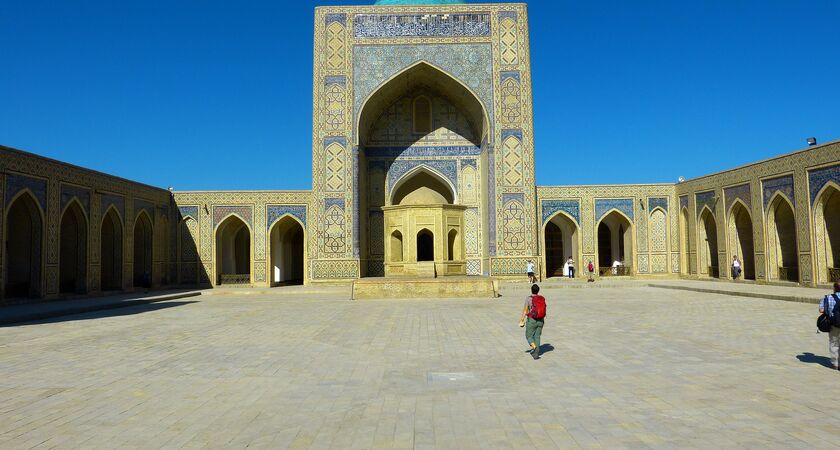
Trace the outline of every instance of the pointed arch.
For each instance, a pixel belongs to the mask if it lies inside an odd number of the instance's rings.
[[[542,263],[545,272],[543,276],[547,278],[563,276],[563,266],[570,255],[574,260],[579,262],[579,267],[585,267],[587,261],[581,260],[580,251],[580,227],[576,219],[566,212],[561,210],[556,212],[543,224],[541,236],[543,252]]]
[[[596,247],[598,251],[598,260],[597,264],[601,275],[628,275],[634,273],[634,267],[635,243],[633,237],[633,221],[624,213],[615,207],[604,213],[596,222]],[[616,261],[620,264],[621,268],[612,268]]]
[[[44,249],[45,219],[41,206],[33,192],[27,188],[20,191],[13,196],[6,209],[4,219],[5,240],[4,291],[5,298],[22,297],[36,298],[42,296]]]
[[[697,226],[698,230],[698,257],[700,262],[699,267],[699,274],[707,276],[711,278],[720,278],[719,249],[718,230],[717,221],[713,210],[706,205],[701,208],[698,218],[699,218]]]
[[[250,225],[242,217],[235,213],[230,213],[219,222],[214,231],[214,265],[215,275],[214,280],[217,285],[224,284],[251,284],[253,252],[252,238],[254,234]]]
[[[680,273],[686,275],[690,273],[690,266],[689,262],[691,260],[689,256],[690,252],[690,238],[691,234],[690,229],[690,215],[687,207],[683,206],[680,211],[680,225],[679,229],[680,235]]]
[[[427,228],[423,228],[418,231],[416,238],[417,262],[430,262],[435,261],[435,239],[433,231],[432,231]]]
[[[730,207],[727,219],[728,227],[727,233],[730,259],[737,257],[741,263],[742,272],[741,277],[748,280],[755,280],[755,265],[752,215],[748,206],[740,199],[736,199]],[[736,274],[734,272],[729,275],[734,278]]]
[[[421,60],[406,67],[378,85],[361,103],[354,122],[354,145],[364,145],[371,127],[384,109],[401,95],[417,86],[433,84],[435,89],[448,96],[460,108],[467,113],[477,131],[476,135],[480,143],[485,137],[490,137],[490,126],[488,110],[478,95],[468,86],[455,76],[429,61]]]
[[[813,205],[813,224],[812,229],[816,263],[816,282],[827,284],[840,280],[840,185],[830,180],[821,189],[816,196]]]
[[[421,164],[402,175],[394,184],[390,192],[389,205],[397,205],[407,201],[411,201],[452,204],[457,204],[457,191],[451,181],[441,173],[427,165]]]
[[[103,291],[110,291],[121,290],[123,287],[123,271],[124,223],[120,213],[114,205],[110,205],[103,216],[100,226],[100,289]]]
[[[141,210],[136,216],[133,231],[133,287],[139,287],[148,288],[152,287],[153,277],[153,239],[154,235],[153,222],[150,216],[146,210]]]
[[[272,286],[279,286],[304,284],[306,277],[305,271],[306,249],[306,229],[304,223],[297,217],[289,213],[285,213],[272,222],[269,227],[267,246],[270,258],[268,280]]]
[[[771,280],[797,282],[799,281],[799,269],[795,213],[794,204],[783,192],[777,191],[771,198],[765,213],[767,246],[766,251],[769,268],[768,276]]]
[[[59,246],[59,292],[65,294],[84,294],[87,289],[87,280],[88,226],[88,219],[81,202],[74,196],[67,204],[63,210],[60,217]]]

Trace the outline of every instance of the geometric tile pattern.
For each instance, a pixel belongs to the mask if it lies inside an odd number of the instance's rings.
[[[634,209],[634,203],[633,199],[595,199],[595,217],[599,220],[608,212],[614,209],[624,213],[633,222],[635,216]]]
[[[704,207],[708,207],[714,215],[714,209],[716,204],[716,200],[715,191],[709,191],[695,194],[695,199],[696,207],[698,215],[701,213]]]
[[[749,183],[724,189],[724,193],[726,200],[726,211],[729,211],[736,200],[742,201],[746,206],[749,212],[750,211],[752,202],[751,197],[751,189]]]
[[[266,224],[268,228],[279,218],[287,214],[296,218],[301,221],[305,228],[307,221],[306,206],[298,205],[268,205],[266,213]]]
[[[661,208],[667,212],[668,210],[668,198],[662,197],[654,197],[648,199],[648,211],[652,211],[657,208]]]
[[[580,224],[580,200],[542,200],[542,223],[546,222],[558,212],[562,211],[566,213],[574,219],[577,224]]]
[[[840,164],[831,166],[815,169],[808,171],[810,195],[811,202],[814,203],[818,194],[823,187],[831,181],[840,187]]]
[[[487,36],[491,35],[491,23],[489,14],[359,14],[354,17],[354,36],[358,38],[411,37],[466,37]]]
[[[794,178],[790,175],[779,177],[762,181],[763,191],[763,203],[766,210],[767,207],[771,199],[776,192],[780,192],[783,194],[795,205],[796,201],[794,193]]]

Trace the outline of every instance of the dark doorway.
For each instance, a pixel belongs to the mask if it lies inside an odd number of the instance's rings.
[[[119,217],[114,209],[110,208],[104,217],[101,229],[101,290],[104,291],[122,290],[122,275],[123,265],[122,250],[123,246],[122,227]]]
[[[417,236],[417,262],[434,261],[434,235],[428,230],[424,229],[419,232]]]
[[[546,273],[547,277],[559,277],[563,276],[563,266],[565,263],[565,253],[563,245],[563,236],[561,228],[552,222],[550,222],[546,225],[545,236],[546,268]]]
[[[152,226],[151,222],[146,214],[140,214],[135,224],[134,233],[134,286],[148,288],[152,286],[152,272],[153,268],[152,255]]]
[[[5,294],[6,298],[19,297],[39,297],[41,280],[42,224],[40,212],[35,199],[27,193],[17,198],[9,207],[7,219],[6,250],[7,266]]]
[[[77,202],[73,201],[68,206],[61,220],[60,239],[60,259],[59,263],[60,293],[82,293],[86,292],[87,240],[87,222],[82,209]]]

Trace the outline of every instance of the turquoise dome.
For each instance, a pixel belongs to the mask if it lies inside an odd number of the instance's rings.
[[[466,1],[452,0],[377,0],[374,5],[426,5],[449,4],[464,4]]]

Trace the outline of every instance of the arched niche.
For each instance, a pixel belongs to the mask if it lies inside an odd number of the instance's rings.
[[[787,197],[777,192],[770,202],[766,213],[767,227],[767,257],[769,268],[769,276],[771,280],[795,282],[799,282],[799,271],[798,252],[796,238],[796,225],[793,204]]]
[[[596,243],[598,251],[598,266],[600,275],[631,275],[633,271],[634,250],[633,229],[632,221],[620,211],[613,209],[602,217],[598,222]],[[616,261],[620,264],[620,268],[612,268]]]
[[[680,243],[680,273],[686,275],[690,273],[689,259],[690,249],[690,235],[691,237],[690,226],[689,213],[687,208],[682,208],[680,214],[680,237],[679,235]]]
[[[134,249],[133,258],[133,283],[134,287],[150,288],[152,286],[153,268],[153,226],[150,218],[146,211],[140,211],[134,225],[133,240]]]
[[[178,229],[178,244],[179,284],[194,285],[199,283],[199,268],[198,248],[199,228],[198,221],[192,217],[186,216],[180,223]]]
[[[270,264],[270,281],[272,286],[278,286],[299,285],[304,283],[305,277],[304,271],[306,242],[305,229],[302,223],[290,215],[285,215],[277,220],[273,225],[269,234]]]
[[[59,243],[59,289],[61,294],[81,294],[86,292],[87,262],[87,247],[88,221],[83,209],[77,200],[73,199],[68,204],[61,217]]]
[[[732,206],[729,213],[729,227],[728,231],[729,237],[729,253],[733,258],[738,257],[742,265],[742,279],[755,280],[755,265],[752,218],[748,208],[743,202],[737,199]]]
[[[558,212],[545,223],[543,232],[544,242],[544,265],[547,278],[564,276],[563,268],[569,257],[573,258],[579,267],[585,267],[588,261],[580,261],[579,252],[579,228],[576,222],[570,217],[562,212]]]
[[[437,173],[427,168],[421,166],[405,175],[395,183],[391,199],[391,205],[417,206],[423,205],[454,204],[456,199],[454,189],[450,182]]]
[[[416,262],[431,262],[435,261],[435,240],[433,232],[424,228],[417,233],[416,244]]]
[[[251,280],[252,253],[251,246],[251,231],[246,222],[236,215],[232,214],[225,218],[218,226],[215,233],[215,259],[214,264],[217,284],[250,284]]]
[[[840,280],[840,186],[833,183],[828,183],[817,196],[814,205],[814,238],[816,254],[817,269],[816,278],[819,283],[832,283]]]
[[[718,242],[717,225],[714,214],[708,207],[704,207],[698,222],[698,249],[700,264],[699,270],[700,274],[713,278],[720,278],[719,251]]]
[[[399,263],[404,261],[404,249],[403,234],[398,230],[396,230],[391,233],[390,240],[390,261],[395,263]]]
[[[10,203],[6,211],[5,224],[5,281],[4,292],[6,298],[36,298],[41,296],[43,249],[44,220],[42,211],[35,197],[26,189],[17,195]]]
[[[114,207],[109,207],[102,219],[102,223],[100,229],[100,287],[102,291],[115,291],[123,289],[123,229],[121,217]]]

